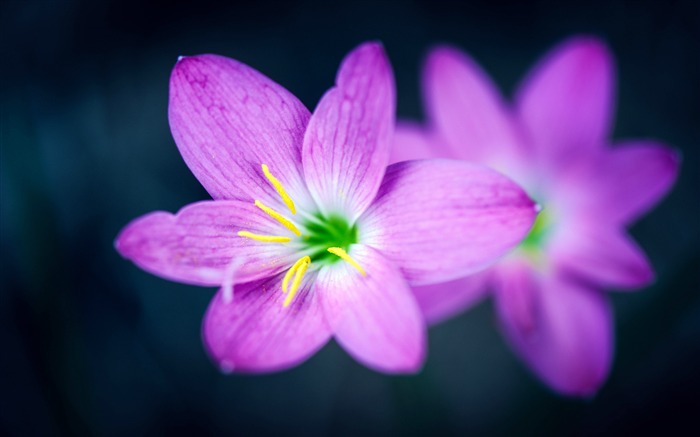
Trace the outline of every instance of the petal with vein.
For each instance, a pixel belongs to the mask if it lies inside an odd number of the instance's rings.
[[[505,334],[516,353],[523,359],[533,372],[554,390],[564,394],[576,396],[592,396],[606,379],[610,369],[613,349],[613,331],[612,314],[608,302],[603,294],[557,277],[539,276],[524,265],[507,269],[499,267],[498,278],[494,284],[496,309]]]
[[[391,373],[417,372],[425,360],[426,338],[426,325],[408,286],[396,267],[376,250],[363,245],[352,245],[349,255],[361,265],[367,274],[363,276],[348,263],[340,261],[320,269],[317,281],[316,290],[321,300],[327,320],[337,340],[344,349],[364,365],[379,371]]]
[[[215,55],[200,55],[181,58],[173,69],[170,82],[169,120],[174,139],[186,163],[200,182],[215,199],[261,200],[284,208],[278,195],[264,177],[261,166],[265,163],[295,199],[302,202],[307,195],[301,173],[301,148],[304,132],[310,116],[309,112],[300,101],[285,89],[254,69],[235,60]]]
[[[358,222],[360,241],[378,249],[398,266],[411,285],[424,285],[452,280],[482,270],[520,243],[531,227],[536,216],[536,205],[519,186],[503,175],[490,169],[466,162],[436,159],[400,162],[389,166],[376,200]]]
[[[664,197],[673,185],[679,172],[680,159],[677,153],[669,147],[652,141],[628,141],[617,145],[612,149],[604,153],[589,179],[591,206],[599,213],[602,220],[626,224],[643,215]]]
[[[648,284],[654,279],[654,272],[642,249],[627,235],[625,231],[606,226],[592,225],[585,226],[579,225],[571,225],[559,232],[560,236],[553,236],[551,245],[548,251],[551,258],[557,265],[592,285],[607,287],[617,287],[625,289],[634,289]]]
[[[353,220],[362,213],[374,198],[388,162],[394,126],[395,108],[395,95],[393,74],[382,45],[375,43],[366,43],[349,54],[342,63],[336,79],[337,85],[323,96],[312,116],[304,138],[303,157],[304,171],[310,192],[324,213],[342,213]]]
[[[429,54],[423,72],[423,87],[428,115],[432,123],[443,136],[454,154],[440,157],[453,157],[478,162],[487,162],[505,159],[507,155],[519,152],[520,141],[516,134],[510,114],[497,88],[479,66],[465,54],[451,47],[438,47]]]
[[[605,45],[597,39],[586,37],[576,37],[565,42],[550,52],[529,74],[521,85],[516,100],[517,111],[524,128],[529,133],[533,149],[539,160],[553,171],[564,172],[571,165],[576,163],[581,155],[594,153],[602,147],[609,132],[613,115],[614,69],[612,57]]]
[[[238,236],[238,231],[243,230],[264,234],[279,233],[286,231],[281,225],[250,203],[237,201],[204,201],[186,206],[176,214],[159,211],[148,214],[134,220],[123,229],[115,241],[115,246],[119,253],[145,270],[163,278],[196,285],[217,286],[224,284],[233,275],[237,283],[267,276],[283,269],[292,262],[292,253],[282,244],[260,242]]]
[[[220,291],[210,304],[203,322],[202,333],[206,347],[213,360],[217,362],[224,372],[242,372],[255,373],[279,371],[296,365],[306,360],[324,345],[330,338],[331,333],[325,321],[321,307],[316,294],[312,289],[313,280],[312,275],[306,277],[289,307],[282,306],[286,295],[282,292],[281,283],[283,275],[279,274],[265,279],[236,286],[232,302],[227,302]]]

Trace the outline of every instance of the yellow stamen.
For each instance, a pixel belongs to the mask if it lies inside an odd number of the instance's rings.
[[[265,176],[273,186],[281,197],[283,201],[290,210],[293,215],[296,211],[294,203],[290,197],[284,189],[280,181],[271,174],[267,165],[262,163],[262,169]]]
[[[327,251],[339,257],[350,264],[360,272],[364,276],[366,276],[366,273],[362,267],[352,258],[348,255],[346,251],[339,247],[328,247]]]
[[[269,207],[268,207],[258,200],[255,200],[255,205],[263,211],[275,219],[291,231],[297,236],[301,236],[301,233],[297,227],[289,220]]]
[[[301,281],[310,263],[311,262],[307,261],[308,257],[305,257],[304,261],[296,270],[295,276],[288,294],[286,298],[283,303],[283,307],[287,307],[291,302],[295,296],[301,283]]]
[[[287,288],[289,281],[292,277],[298,268],[304,263],[310,263],[311,261],[309,256],[304,256],[295,262],[292,266],[287,272],[283,280],[282,286],[283,292],[287,293]]]
[[[258,241],[265,242],[286,243],[291,241],[291,237],[279,236],[275,236],[255,234],[247,231],[240,231],[236,234],[239,236],[249,238]]]

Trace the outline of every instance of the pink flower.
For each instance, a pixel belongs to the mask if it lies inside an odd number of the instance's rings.
[[[387,167],[394,130],[395,96],[393,74],[381,45],[370,43],[359,47],[342,62],[335,86],[325,94],[312,115],[291,93],[253,69],[233,60],[211,54],[180,59],[171,75],[169,117],[173,136],[187,165],[215,200],[190,204],[176,214],[153,212],[131,222],[117,238],[116,247],[121,254],[149,272],[175,281],[222,288],[212,301],[203,322],[203,338],[209,353],[224,371],[264,372],[283,369],[304,361],[333,337],[355,358],[371,368],[388,372],[418,371],[425,357],[425,322],[409,286],[448,280],[481,268],[517,245],[531,226],[536,214],[534,204],[516,184],[494,171],[459,161],[437,160],[406,162]]]
[[[502,330],[514,350],[545,383],[563,394],[585,396],[594,393],[606,379],[611,363],[613,348],[613,325],[610,305],[601,288],[633,289],[650,283],[654,274],[644,253],[625,232],[625,227],[655,204],[672,186],[680,164],[677,155],[670,148],[650,140],[625,141],[609,147],[608,135],[613,115],[613,60],[604,44],[592,38],[576,37],[556,48],[530,73],[517,92],[513,109],[507,106],[488,77],[470,58],[454,49],[442,47],[430,52],[424,69],[423,86],[429,123],[428,130],[407,123],[397,130],[393,161],[440,156],[462,159],[486,164],[517,180],[544,207],[529,235],[515,251],[485,272],[453,282],[414,290],[428,321],[436,322],[462,310],[491,290]]]

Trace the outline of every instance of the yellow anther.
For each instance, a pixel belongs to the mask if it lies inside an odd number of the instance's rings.
[[[286,243],[291,241],[291,237],[254,234],[250,232],[246,231],[240,231],[236,234],[239,236],[249,238],[258,241],[265,242]]]
[[[273,186],[276,190],[286,205],[290,210],[293,215],[296,211],[294,203],[283,187],[279,180],[272,175],[267,165],[262,163],[262,169],[265,176]]]
[[[283,303],[283,307],[287,307],[291,302],[295,296],[301,283],[301,281],[307,269],[310,264],[310,257],[306,257],[302,259],[305,261],[301,263],[296,270],[295,276],[290,288],[289,293]]]
[[[275,219],[291,231],[297,236],[301,236],[301,233],[295,225],[289,220],[269,207],[268,207],[258,200],[255,200],[255,205],[263,211]]]
[[[364,270],[354,259],[349,256],[345,250],[339,247],[328,247],[327,251],[339,257],[343,260],[347,262],[355,268],[364,276],[366,276],[366,272]]]
[[[295,262],[292,266],[287,272],[283,280],[282,286],[283,292],[287,293],[287,288],[289,281],[292,277],[298,268],[304,263],[310,263],[311,261],[310,256],[304,256]]]

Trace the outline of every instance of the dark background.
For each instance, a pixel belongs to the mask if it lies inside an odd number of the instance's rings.
[[[196,7],[128,1],[1,1],[2,123],[0,174],[2,250],[0,417],[3,430],[19,435],[46,434],[135,435],[143,434],[336,435],[435,435],[439,434],[524,435],[612,433],[677,433],[697,426],[700,347],[700,1],[460,2],[420,1],[323,3],[299,2],[196,3]],[[592,400],[574,400],[558,397],[534,379],[509,351],[496,330],[490,301],[431,330],[428,363],[418,376],[385,376],[361,367],[333,343],[298,368],[266,376],[222,376],[206,357],[200,338],[200,319],[214,290],[171,283],[145,273],[123,259],[112,248],[117,231],[131,219],[155,209],[175,211],[185,204],[208,197],[180,158],[169,132],[166,113],[169,74],[177,56],[212,52],[247,62],[288,88],[311,109],[332,82],[340,60],[352,48],[367,39],[383,40],[397,75],[399,117],[422,118],[418,82],[420,61],[431,44],[447,41],[470,52],[487,69],[508,96],[537,57],[566,37],[582,32],[600,36],[610,44],[618,63],[618,108],[614,138],[660,138],[680,149],[683,155],[681,176],[673,192],[631,230],[657,270],[657,283],[637,293],[611,295],[616,313],[616,359],[608,382]]]

